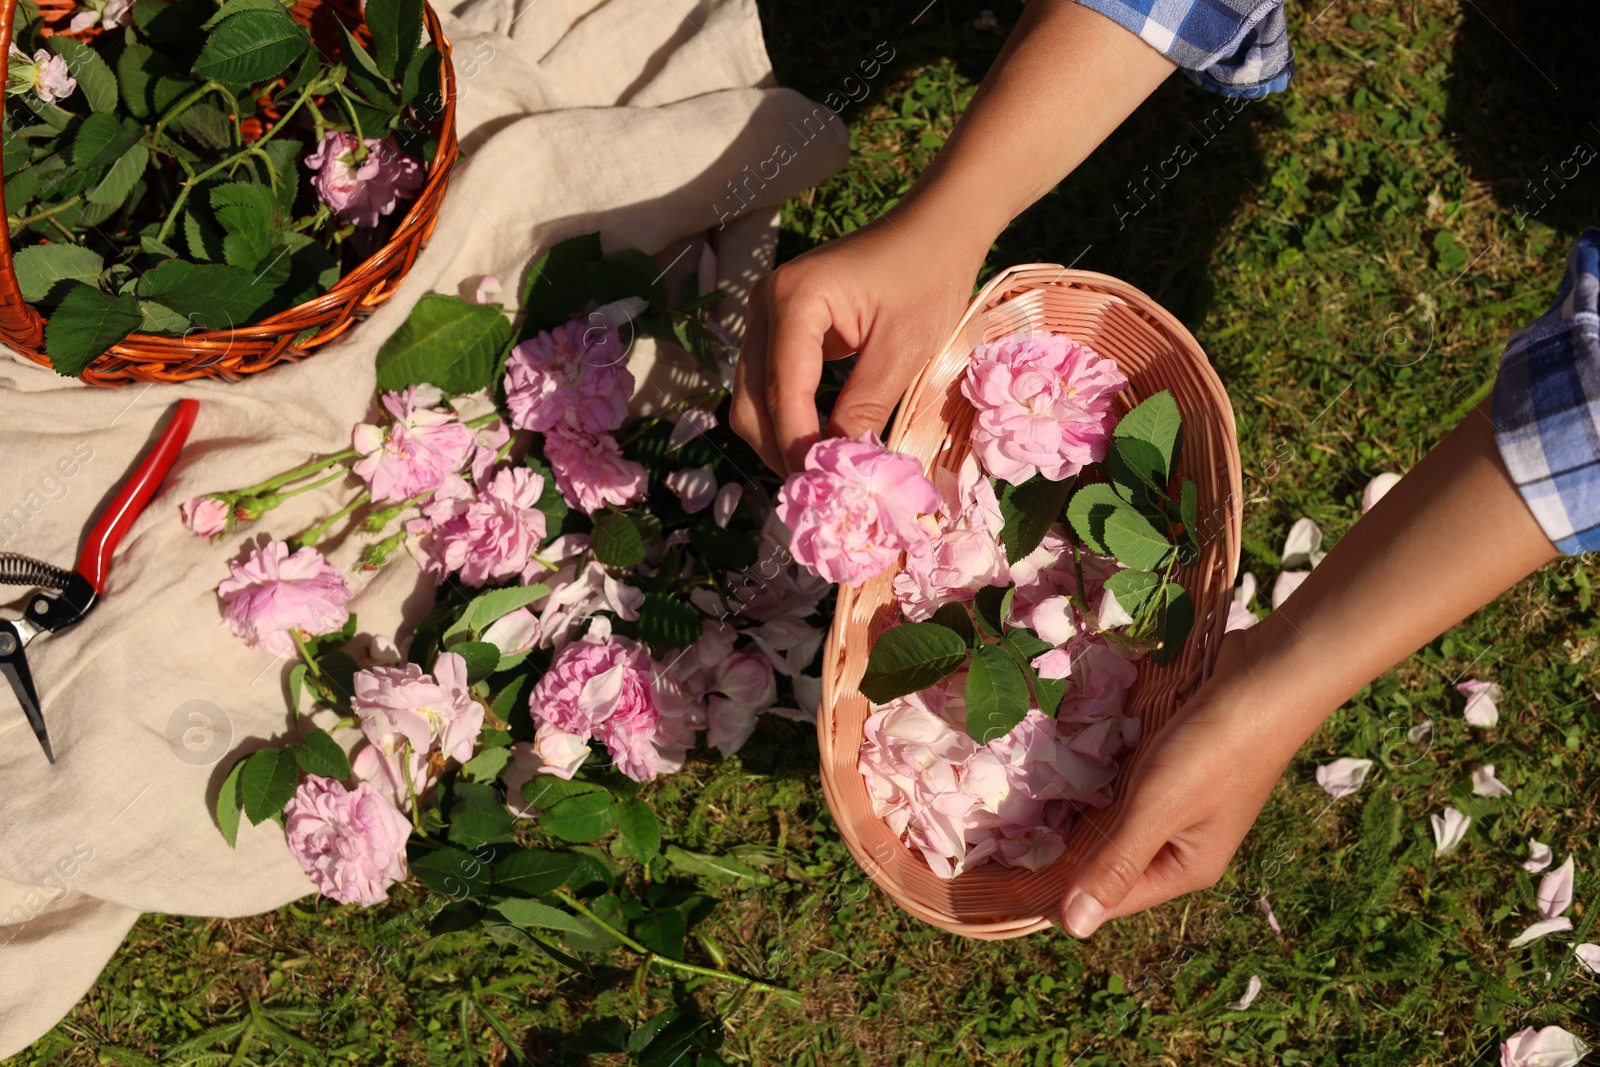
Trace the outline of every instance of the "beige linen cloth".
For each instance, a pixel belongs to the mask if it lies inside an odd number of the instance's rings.
[[[55,1024],[86,993],[141,911],[233,918],[274,909],[312,890],[273,823],[241,828],[236,851],[222,841],[211,812],[222,774],[236,753],[288,735],[284,662],[245,645],[222,627],[214,589],[245,544],[291,536],[348,500],[352,487],[307,493],[218,545],[198,541],[179,524],[178,503],[201,492],[240,487],[349,444],[351,427],[371,413],[376,350],[426,291],[471,293],[480,275],[497,274],[512,301],[530,259],[559,238],[599,230],[607,247],[640,247],[676,278],[695,278],[709,241],[724,291],[723,325],[734,332],[748,283],[771,264],[778,204],[842,166],[848,153],[842,120],[773,81],[753,0],[467,0],[442,13],[460,77],[458,119],[464,151],[430,244],[393,300],[315,357],[238,382],[90,389],[8,353],[0,361],[0,548],[72,567],[86,529],[182,396],[201,400],[193,434],[164,488],[122,543],[98,610],[72,629],[34,641],[28,653],[59,762],[48,765],[7,686],[0,692],[0,1058],[18,1052]],[[362,635],[391,634],[427,609],[433,587],[404,555],[373,577],[354,564],[363,538],[334,539],[329,556],[349,574]],[[658,359],[642,342],[632,357],[642,404],[682,386],[683,357]]]

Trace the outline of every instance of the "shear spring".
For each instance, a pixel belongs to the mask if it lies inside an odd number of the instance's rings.
[[[12,553],[0,553],[0,584],[31,586],[61,591],[65,589],[71,577],[70,572],[23,555]]]

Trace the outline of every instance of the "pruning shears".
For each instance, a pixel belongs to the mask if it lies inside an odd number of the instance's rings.
[[[79,622],[98,604],[116,547],[154,495],[185,444],[198,410],[198,400],[182,399],[154,447],[123,484],[88,535],[73,572],[16,553],[0,553],[0,584],[32,586],[40,591],[30,598],[22,618],[0,618],[0,670],[8,679],[50,763],[55,762],[39,700],[25,656],[27,643],[44,632],[55,632]]]

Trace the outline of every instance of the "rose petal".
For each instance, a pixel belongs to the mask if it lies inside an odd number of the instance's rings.
[[[1498,702],[1503,694],[1499,684],[1473,679],[1469,679],[1454,685],[1455,689],[1467,698],[1463,716],[1469,724],[1486,728],[1495,726],[1499,720]]]
[[[1572,922],[1570,918],[1563,916],[1550,919],[1543,919],[1532,924],[1509,943],[1509,948],[1517,948],[1555,932],[1568,931],[1572,929]]]
[[[1231,1002],[1228,1006],[1230,1010],[1243,1011],[1248,1009],[1261,992],[1262,986],[1262,981],[1259,975],[1252,974],[1249,979],[1244,993],[1238,1000]]]
[[[1580,965],[1593,973],[1600,974],[1600,944],[1590,943],[1584,943],[1577,946],[1574,951],[1576,957]]]
[[[1551,846],[1529,838],[1529,858],[1521,865],[1527,870],[1533,873],[1538,873],[1548,868],[1553,861],[1553,851]]]
[[[1575,1067],[1590,1050],[1579,1038],[1558,1026],[1551,1025],[1538,1030],[1528,1027],[1512,1035],[1501,1047],[1501,1067]]]
[[[1574,893],[1574,859],[1570,854],[1564,864],[1556,870],[1545,875],[1542,880],[1536,897],[1541,917],[1545,919],[1553,919],[1565,912],[1572,904]]]
[[[1322,532],[1315,522],[1309,518],[1301,518],[1295,522],[1288,532],[1281,555],[1282,567],[1293,568],[1314,563],[1313,556],[1319,553],[1323,539]]]
[[[1259,902],[1260,906],[1264,913],[1267,923],[1274,933],[1281,936],[1283,930],[1275,914],[1267,897],[1264,893],[1260,898]]]
[[[1487,797],[1511,796],[1512,790],[1496,778],[1495,767],[1492,763],[1478,767],[1472,774],[1473,790],[1475,795]]]
[[[1385,472],[1377,475],[1370,481],[1363,491],[1361,499],[1361,507],[1363,514],[1371,510],[1394,486],[1400,479],[1401,475]]]
[[[1337,798],[1355,793],[1362,787],[1368,774],[1373,766],[1373,760],[1343,757],[1316,768],[1316,782],[1330,795]]]
[[[1310,571],[1283,571],[1276,577],[1271,598],[1274,610],[1281,606],[1306,579],[1309,575]]]
[[[1440,814],[1429,815],[1436,844],[1436,855],[1442,855],[1451,851],[1459,845],[1471,823],[1471,818],[1452,806]]]

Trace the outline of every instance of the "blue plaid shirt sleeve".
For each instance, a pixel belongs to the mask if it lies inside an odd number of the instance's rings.
[[[1286,88],[1294,68],[1282,0],[1076,0],[1130,30],[1177,65],[1186,75],[1203,87],[1227,96],[1258,98]]]
[[[1538,522],[1557,549],[1568,555],[1600,550],[1600,227],[1585,230],[1571,254],[1556,303],[1543,317],[1511,336],[1503,352],[1493,398],[1493,414],[1497,443],[1506,466]]]

